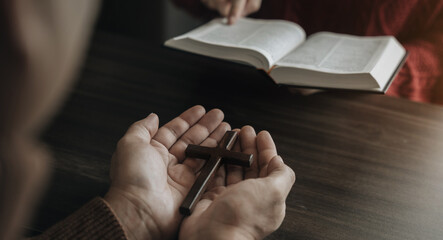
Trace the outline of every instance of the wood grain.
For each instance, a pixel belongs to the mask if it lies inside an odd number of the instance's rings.
[[[109,183],[108,178],[110,159],[116,143],[130,124],[154,112],[159,115],[162,125],[189,107],[200,103],[208,109],[221,108],[233,128],[251,124],[257,131],[269,130],[277,145],[278,152],[297,175],[297,180],[287,200],[287,214],[282,226],[267,239],[441,239],[443,235],[443,124],[443,108],[380,95],[339,92],[322,93],[306,97],[291,94],[287,89],[277,87],[264,73],[250,67],[177,51],[135,40],[99,32],[94,38],[87,58],[77,83],[63,108],[42,136],[55,155],[53,178],[29,230],[40,231],[62,219],[93,197],[105,193]]]

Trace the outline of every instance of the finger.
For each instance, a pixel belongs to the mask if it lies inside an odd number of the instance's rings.
[[[154,137],[154,139],[163,145],[168,149],[176,142],[178,138],[179,138],[191,127],[196,123],[205,115],[205,110],[202,106],[198,105],[187,110],[177,117],[160,128],[157,133]]]
[[[240,17],[245,8],[247,0],[232,0],[232,6],[228,16],[228,24],[234,24]]]
[[[265,177],[267,173],[267,168],[270,161],[273,157],[277,155],[277,151],[273,140],[269,132],[265,131],[261,131],[257,136],[257,140],[258,162],[258,167],[260,171],[259,176],[260,177]]]
[[[260,9],[262,0],[248,0],[246,5],[241,15],[242,16],[246,16],[252,13],[256,12]]]
[[[222,187],[218,187],[204,193],[201,199],[197,204],[192,214],[192,216],[198,216],[205,212],[207,209],[212,203],[226,188],[223,185]]]
[[[191,216],[188,217],[190,217],[201,216],[211,205],[213,201],[208,199],[204,199],[202,198],[196,205],[193,211]]]
[[[226,132],[230,130],[231,128],[229,124],[225,122],[222,122],[211,134],[208,138],[203,141],[201,145],[203,146],[210,147],[215,147],[222,138]],[[186,158],[183,162],[183,164],[187,166],[195,173],[199,172],[205,163],[207,159],[191,158]]]
[[[140,137],[144,140],[149,141],[147,142],[151,141],[152,137],[157,133],[158,129],[159,120],[157,115],[154,113],[152,113],[145,118],[132,124],[126,133],[122,140],[124,139],[127,140],[127,137],[134,136]]]
[[[232,184],[235,184],[243,180],[244,178],[244,174],[243,167],[237,165],[229,164],[226,166],[227,172],[226,183],[228,186]],[[237,141],[232,150],[236,152],[241,152],[240,141]],[[240,129],[234,129],[234,131],[239,132],[240,132]]]
[[[279,190],[283,199],[285,199],[292,187],[296,179],[296,176],[293,170],[285,164],[284,164],[283,160],[280,156],[276,155],[270,160],[267,170],[267,175],[266,180],[269,181],[270,185]]]
[[[201,200],[205,199],[213,201],[222,193],[226,190],[226,187],[224,186],[220,186],[218,187],[210,189],[212,190],[207,191],[203,194]]]
[[[239,139],[240,137],[240,142],[241,148],[243,153],[249,154],[253,154],[253,160],[252,164],[249,168],[245,168],[245,179],[253,178],[257,178],[259,175],[259,170],[257,160],[257,149],[256,140],[257,136],[254,129],[250,126],[246,126],[241,129]]]
[[[177,158],[178,162],[182,162],[185,158],[185,151],[186,147],[190,144],[198,145],[204,141],[221,123],[224,117],[224,115],[222,111],[218,109],[213,109],[206,114],[194,125],[176,141],[168,151]]]
[[[217,187],[225,186],[226,184],[226,170],[224,166],[221,166],[217,171],[214,177],[207,187],[207,191],[208,191]]]
[[[132,124],[128,129],[124,136],[118,141],[117,145],[117,149],[112,156],[111,163],[111,167],[110,174],[112,181],[115,177],[118,163],[116,154],[121,151],[125,151],[129,147],[135,144],[139,144],[141,142],[146,142],[146,145],[150,143],[152,138],[156,133],[158,129],[159,120],[157,115],[154,113],[150,113],[147,117]]]

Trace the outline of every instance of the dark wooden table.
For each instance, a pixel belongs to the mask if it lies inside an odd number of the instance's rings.
[[[189,107],[200,103],[208,109],[217,107],[224,111],[228,122],[235,128],[248,124],[259,130],[269,130],[275,140],[279,153],[297,174],[297,180],[287,200],[287,215],[280,229],[268,239],[443,239],[443,108],[384,96],[359,93],[323,93],[305,97],[292,94],[286,89],[277,87],[261,72],[249,67],[177,51],[122,37],[99,33],[94,38],[82,71],[66,103],[45,132],[44,138],[55,155],[53,176],[32,224],[28,229],[38,232],[60,220],[95,196],[105,194],[109,184],[108,175],[110,160],[116,143],[130,124],[154,112],[160,116],[162,125]]]

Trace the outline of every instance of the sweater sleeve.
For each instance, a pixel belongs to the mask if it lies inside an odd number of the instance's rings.
[[[50,228],[42,234],[31,239],[35,240],[54,239],[127,239],[127,238],[123,229],[117,218],[108,204],[101,198],[95,198],[74,213]]]

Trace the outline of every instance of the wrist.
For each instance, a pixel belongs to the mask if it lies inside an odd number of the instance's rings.
[[[111,187],[111,188],[108,192],[104,198],[111,208],[112,209],[127,235],[129,239],[159,239],[160,235],[159,229],[153,220],[148,210],[142,207],[143,206],[143,202],[135,197],[133,197],[124,193],[120,190]]]

